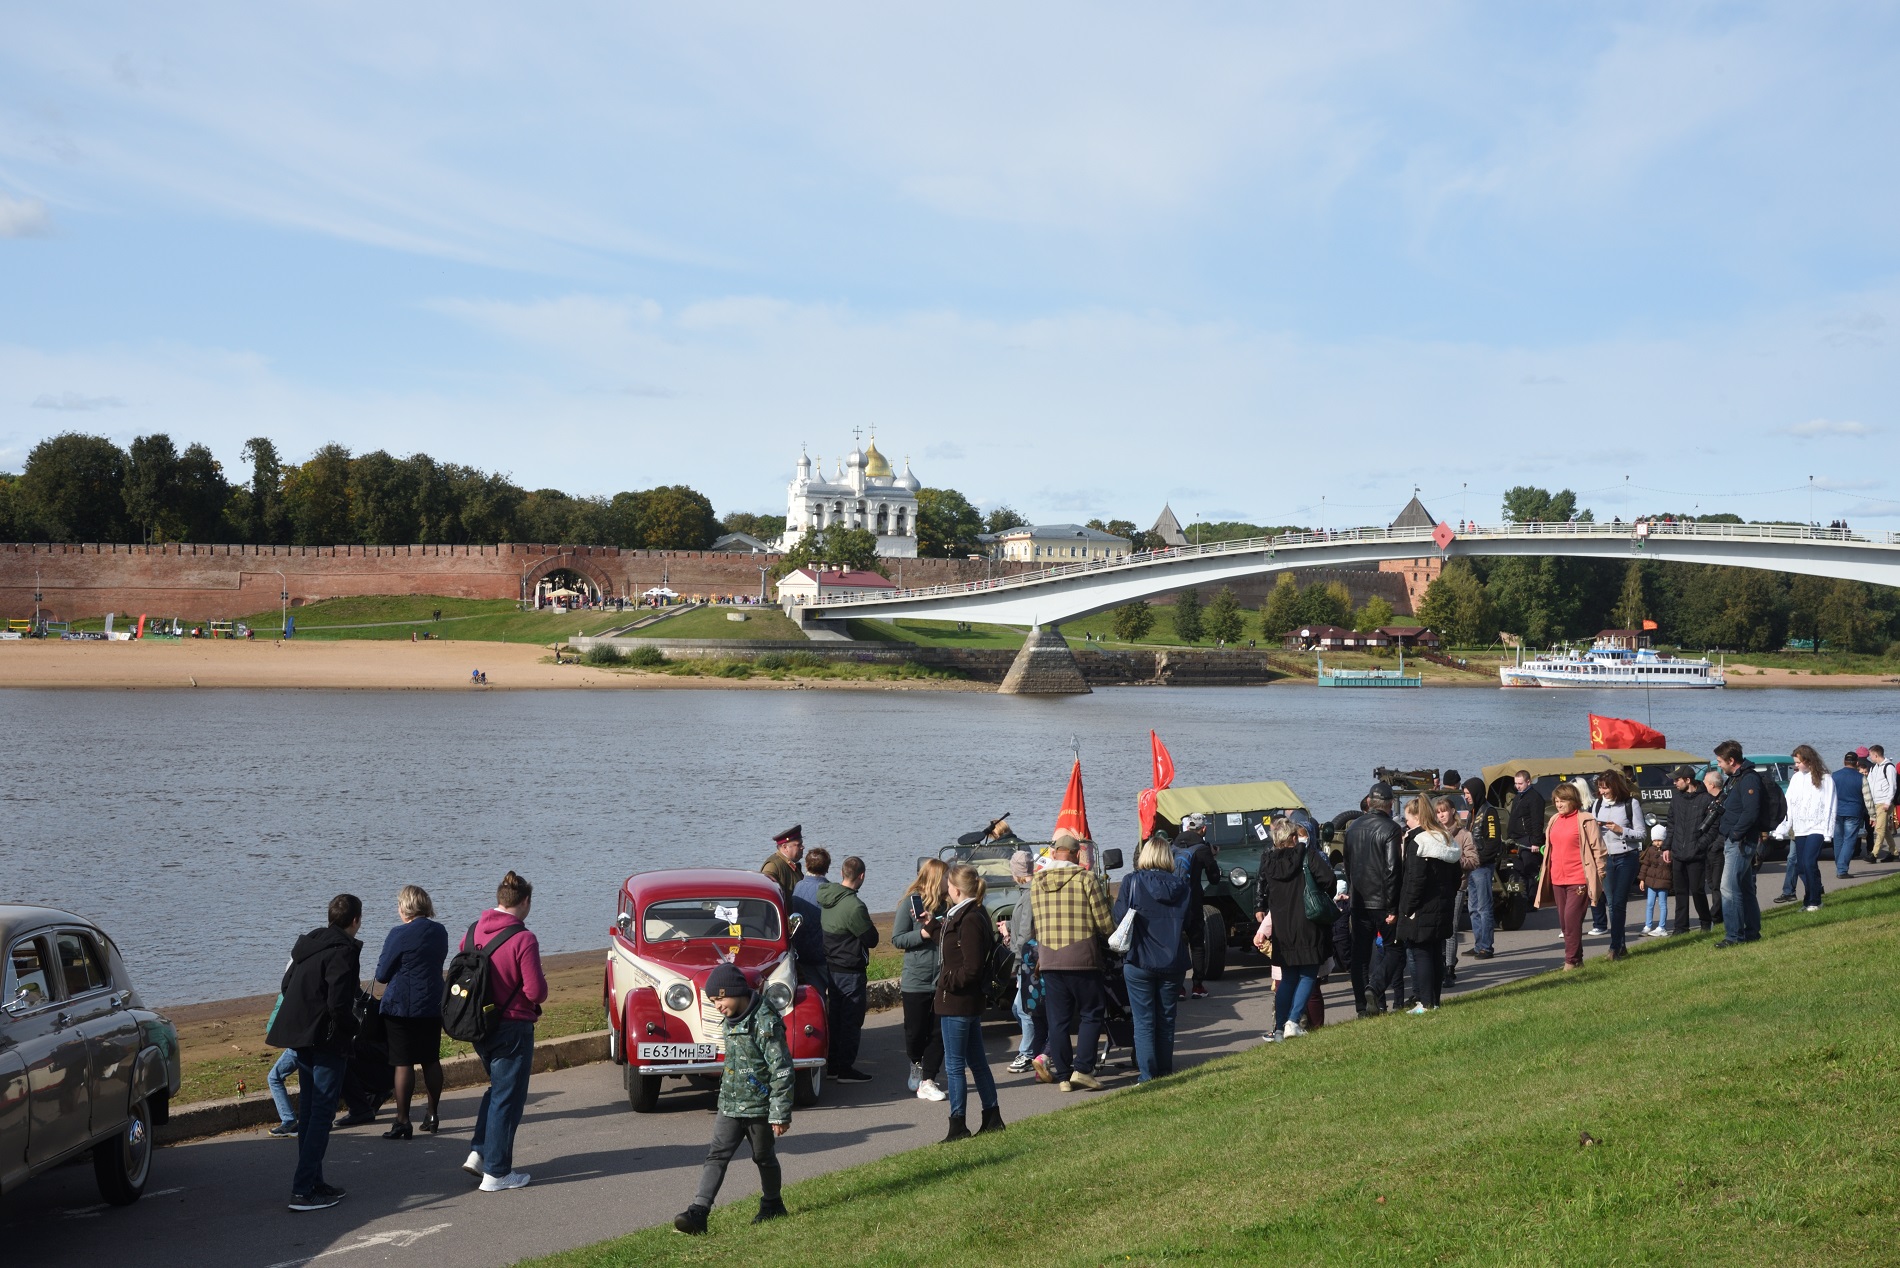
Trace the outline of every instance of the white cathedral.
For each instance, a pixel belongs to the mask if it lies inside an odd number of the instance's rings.
[[[902,475],[895,475],[889,461],[877,450],[874,436],[868,450],[855,449],[840,462],[829,481],[808,455],[801,453],[794,480],[789,487],[787,526],[778,546],[789,551],[806,532],[838,525],[871,531],[876,534],[878,555],[888,558],[917,558],[918,479],[910,472],[908,458]]]

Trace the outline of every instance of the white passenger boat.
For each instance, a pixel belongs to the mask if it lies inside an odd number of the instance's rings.
[[[1503,687],[1572,687],[1704,689],[1725,687],[1723,671],[1705,658],[1691,659],[1662,655],[1649,648],[1630,649],[1599,641],[1586,651],[1567,650],[1523,658],[1521,648],[1517,663],[1499,668]]]

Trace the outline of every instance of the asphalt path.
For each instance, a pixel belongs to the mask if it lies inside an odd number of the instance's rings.
[[[6,1263],[39,1268],[135,1260],[217,1268],[293,1268],[313,1262],[337,1268],[382,1264],[479,1268],[587,1244],[668,1220],[691,1201],[710,1136],[713,1094],[679,1086],[663,1095],[661,1113],[636,1117],[628,1108],[618,1067],[603,1063],[533,1077],[515,1161],[534,1178],[527,1189],[484,1195],[461,1170],[480,1089],[446,1096],[441,1135],[395,1143],[381,1138],[384,1123],[333,1134],[325,1176],[350,1194],[337,1208],[296,1215],[286,1209],[296,1145],[257,1130],[161,1150],[144,1199],[128,1209],[102,1206],[89,1164],[76,1164],[42,1177],[0,1201],[0,1242]],[[944,1132],[947,1109],[907,1094],[899,1010],[869,1020],[861,1064],[876,1076],[864,1086],[827,1085],[821,1106],[799,1111],[779,1150],[788,1182],[932,1143]],[[1180,1003],[1177,1058],[1185,1065],[1256,1045],[1272,1020],[1271,983],[1259,959],[1250,956],[1211,987],[1211,999]],[[1522,931],[1499,934],[1494,960],[1462,959],[1451,996],[1556,967],[1562,960],[1553,912],[1534,912]],[[1133,1084],[1132,1069],[1102,1070],[1109,1091],[1067,1094],[1002,1070],[1013,1054],[1014,1026],[997,1023],[984,1033],[1010,1123]],[[728,1174],[721,1202],[753,1199],[757,1175],[743,1150]],[[1339,972],[1325,991],[1329,1020],[1351,1020],[1350,982]],[[1781,868],[1774,865],[1759,878],[1764,907],[1780,889]],[[1851,884],[1895,873],[1896,866],[1856,864]],[[1606,955],[1607,939],[1586,939],[1586,958]],[[1632,930],[1641,926],[1641,892],[1630,908]],[[1430,1019],[1398,1017],[1380,1024],[1430,1025]],[[1822,874],[1830,889],[1840,885],[1825,859]]]

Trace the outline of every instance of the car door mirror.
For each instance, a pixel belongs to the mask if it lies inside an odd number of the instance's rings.
[[[1117,848],[1110,848],[1102,852],[1102,862],[1105,871],[1120,870],[1124,864],[1123,852]]]
[[[631,937],[632,918],[630,913],[622,912],[616,917],[615,926],[623,936]]]
[[[795,938],[801,929],[804,919],[801,913],[792,913],[789,917],[787,926],[789,936]]]

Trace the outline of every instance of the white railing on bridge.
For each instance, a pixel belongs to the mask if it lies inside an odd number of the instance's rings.
[[[1020,588],[1068,577],[1130,570],[1189,558],[1251,552],[1273,553],[1279,549],[1365,541],[1415,542],[1435,548],[1434,528],[1395,529],[1373,526],[1238,539],[1135,553],[1113,560],[1097,560],[974,581],[899,590],[893,593],[831,597],[810,606],[827,608]],[[1532,537],[1624,537],[1636,540],[1666,536],[1791,541],[1847,542],[1874,545],[1900,545],[1900,532],[1870,533],[1803,525],[1706,523],[1669,520],[1640,520],[1627,523],[1583,521],[1509,523],[1490,527],[1468,524],[1455,534],[1458,539],[1520,539]]]

